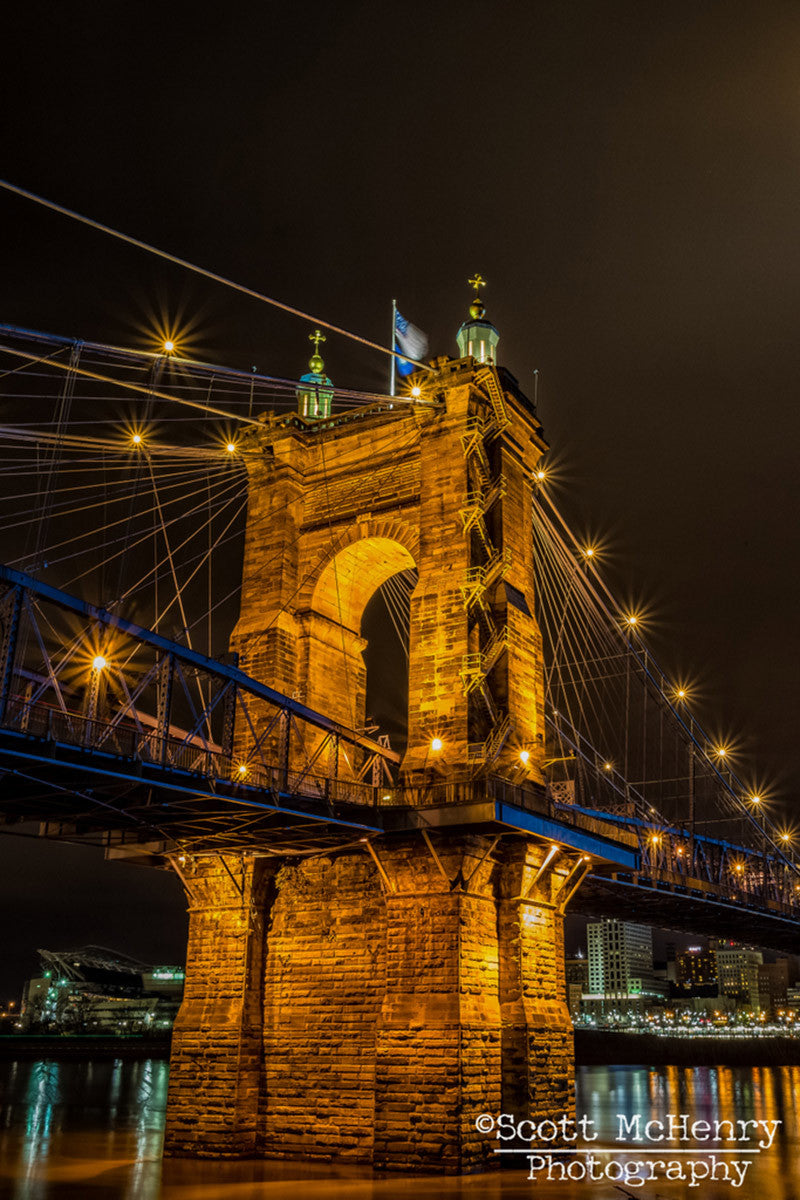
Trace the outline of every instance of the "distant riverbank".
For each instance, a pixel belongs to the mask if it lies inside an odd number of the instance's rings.
[[[800,1039],[780,1036],[747,1037],[703,1036],[684,1037],[603,1029],[575,1029],[575,1057],[577,1065],[765,1066],[800,1065]],[[135,1036],[119,1037],[91,1035],[1,1035],[0,1040],[0,1061],[120,1059],[127,1061],[170,1058],[170,1037]]]
[[[675,1036],[612,1030],[579,1028],[575,1030],[575,1056],[577,1064],[624,1064],[710,1066],[767,1066],[800,1065],[800,1038],[777,1036],[740,1037],[726,1036]]]
[[[136,1035],[118,1037],[94,1035],[0,1035],[0,1060],[11,1060],[24,1061],[50,1059],[60,1060],[119,1059],[130,1061],[145,1059],[169,1058],[171,1037]]]

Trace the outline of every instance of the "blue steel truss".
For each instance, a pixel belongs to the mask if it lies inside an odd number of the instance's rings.
[[[765,843],[737,844],[654,822],[635,812],[616,813],[563,802],[536,786],[497,778],[407,787],[395,778],[399,757],[378,740],[342,725],[242,672],[235,663],[221,662],[5,566],[0,566],[0,822],[37,822],[44,836],[102,844],[111,855],[171,856],[205,852],[310,853],[418,830],[428,839],[454,826],[557,843],[571,857],[566,898],[593,912],[618,912],[680,927],[717,920],[721,931],[730,930],[746,915],[751,937],[776,944],[795,939],[800,921],[800,876],[791,858]]]

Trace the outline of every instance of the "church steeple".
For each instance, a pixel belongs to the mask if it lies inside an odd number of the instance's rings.
[[[319,352],[319,344],[327,339],[318,328],[308,338],[314,345],[314,352],[309,361],[309,372],[303,375],[296,390],[299,414],[306,418],[318,419],[328,417],[331,411],[331,404],[334,393],[331,379],[324,374],[324,361]]]
[[[496,348],[499,341],[499,333],[492,323],[484,318],[485,310],[480,294],[480,288],[486,287],[486,281],[478,274],[468,281],[469,285],[475,289],[475,294],[469,309],[470,319],[461,325],[457,334],[457,343],[461,357],[473,356],[477,361],[494,363],[496,359]]]

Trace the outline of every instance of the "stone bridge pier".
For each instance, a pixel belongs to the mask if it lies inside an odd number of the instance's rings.
[[[508,1112],[538,1120],[574,1112],[572,1030],[565,1000],[562,905],[558,901],[575,866],[573,850],[554,855],[548,845],[511,834],[500,839],[479,833],[412,833],[308,859],[208,855],[195,858],[184,867],[191,918],[185,996],[174,1030],[165,1148],[166,1154],[350,1160],[383,1169],[453,1172],[483,1170],[498,1164],[493,1141],[474,1128],[478,1114]]]

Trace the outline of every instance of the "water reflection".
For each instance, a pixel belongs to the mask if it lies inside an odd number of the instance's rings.
[[[169,1064],[159,1059],[126,1064],[121,1061],[73,1063],[49,1061],[0,1064],[0,1195],[15,1200],[47,1200],[51,1197],[94,1195],[149,1200],[160,1195],[160,1158]]]
[[[689,1113],[692,1120],[778,1120],[782,1123],[773,1148],[753,1157],[743,1188],[734,1189],[721,1183],[694,1188],[661,1178],[636,1189],[612,1182],[530,1183],[524,1169],[510,1169],[499,1174],[446,1179],[412,1176],[376,1178],[367,1168],[318,1164],[161,1160],[162,1130],[166,1100],[168,1065],[160,1060],[66,1063],[62,1062],[0,1063],[0,1196],[16,1200],[228,1200],[299,1200],[394,1200],[485,1200],[508,1200],[533,1194],[565,1200],[602,1200],[623,1195],[648,1197],[737,1197],[799,1200],[800,1166],[798,1159],[800,1067],[710,1068],[585,1067],[578,1071],[578,1111],[594,1119],[602,1144],[612,1144],[618,1132],[617,1113],[657,1119],[671,1113]]]

